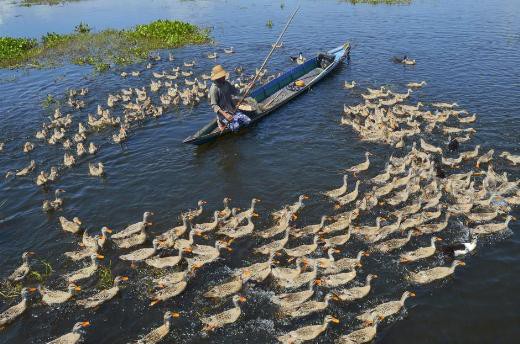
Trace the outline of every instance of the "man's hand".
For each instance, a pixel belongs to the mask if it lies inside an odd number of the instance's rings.
[[[231,122],[233,119],[233,115],[232,115],[229,113],[225,111],[222,111],[223,116],[229,121]]]

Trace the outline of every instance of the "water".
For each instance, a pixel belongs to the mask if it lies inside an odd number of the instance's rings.
[[[60,275],[77,267],[63,260],[61,253],[77,248],[77,238],[60,231],[57,216],[79,216],[90,229],[108,225],[116,229],[138,220],[145,209],[155,211],[153,233],[159,233],[173,226],[181,210],[194,207],[198,199],[207,199],[210,210],[221,207],[222,197],[231,196],[234,205],[247,206],[251,197],[261,198],[259,228],[269,226],[268,211],[295,200],[300,193],[312,195],[297,224],[315,223],[332,208],[317,194],[341,183],[341,169],[361,161],[367,149],[375,154],[371,176],[383,168],[383,162],[391,153],[386,147],[360,142],[352,130],[338,125],[343,104],[359,103],[359,89],[387,84],[396,90],[404,91],[406,82],[426,80],[429,84],[411,97],[413,101],[455,101],[478,116],[474,144],[520,154],[517,128],[520,123],[518,95],[520,91],[520,8],[517,1],[416,1],[410,6],[352,6],[339,1],[302,1],[302,9],[286,35],[283,49],[270,61],[270,71],[281,71],[290,66],[287,56],[302,52],[307,56],[351,40],[353,46],[351,66],[344,66],[303,97],[294,101],[243,134],[200,148],[181,144],[182,140],[212,118],[207,105],[176,111],[131,130],[130,139],[122,148],[110,143],[108,131],[91,137],[101,148],[98,154],[63,174],[56,185],[66,190],[64,211],[47,215],[40,210],[42,201],[53,194],[34,186],[35,174],[0,182],[0,253],[2,278],[18,265],[20,253],[30,249],[51,263],[55,271],[47,283],[53,288],[64,288]],[[298,327],[321,321],[322,313],[302,320],[283,321],[273,318],[274,310],[267,300],[270,289],[266,284],[247,288],[243,294],[248,298],[240,321],[207,337],[201,336],[198,316],[219,312],[232,304],[215,305],[200,298],[207,287],[225,279],[231,269],[264,259],[249,254],[259,241],[251,239],[234,246],[236,252],[223,254],[226,259],[197,273],[185,292],[173,300],[149,309],[143,272],[133,270],[117,259],[118,251],[108,250],[104,264],[110,264],[114,274],[128,274],[131,280],[118,298],[96,311],[84,311],[70,304],[56,308],[36,306],[0,334],[0,343],[44,342],[67,332],[77,320],[90,320],[87,342],[121,343],[132,341],[160,324],[165,310],[181,311],[182,317],[175,322],[170,341],[201,343],[275,342],[275,336]],[[238,53],[217,60],[229,69],[239,64],[252,71],[258,66],[296,3],[286,0],[284,10],[277,1],[98,1],[94,0],[59,6],[12,7],[7,1],[0,4],[0,35],[39,36],[49,31],[68,32],[82,20],[97,29],[108,27],[123,28],[161,18],[188,20],[214,30],[215,46],[186,47],[174,51],[178,63],[196,58],[199,62],[197,73],[208,72],[213,63],[202,56],[209,52],[233,45]],[[511,223],[512,234],[481,242],[475,255],[466,258],[467,266],[458,270],[453,279],[416,289],[417,297],[407,302],[407,312],[396,321],[384,321],[376,341],[387,343],[442,343],[513,342],[520,333],[518,286],[520,238],[516,221]],[[95,76],[85,67],[67,65],[56,69],[0,72],[0,139],[7,143],[0,157],[0,174],[23,167],[33,158],[38,163],[37,171],[61,163],[62,150],[40,144],[29,156],[22,153],[21,147],[38,129],[51,110],[42,110],[41,103],[47,94],[63,95],[68,88],[89,87],[87,108],[81,111],[81,118],[122,87],[142,86],[150,82],[151,70],[138,79],[120,79],[118,70]],[[396,298],[409,286],[401,279],[404,270],[386,256],[373,256],[358,273],[360,282],[368,272],[376,272],[382,277],[374,283],[374,293],[361,302],[348,305],[333,304],[328,312],[341,317],[341,325],[333,325],[318,341],[326,343],[356,327],[354,317],[362,309],[381,300]],[[88,177],[87,161],[105,162],[107,178]],[[416,67],[404,68],[391,62],[392,55],[407,54],[418,60]],[[518,179],[520,171],[498,160],[495,167]],[[352,92],[342,89],[344,80],[356,80],[361,88]],[[353,255],[362,245],[356,239],[348,244],[344,254]],[[167,69],[171,63],[162,60],[153,70]],[[83,286],[86,295],[93,292],[94,281]],[[447,264],[441,257],[426,264]],[[269,18],[275,23],[272,30],[264,26]],[[369,214],[362,221],[374,223]],[[124,70],[144,69],[139,65]],[[1,300],[2,310],[9,305]],[[319,299],[326,293],[319,289]]]

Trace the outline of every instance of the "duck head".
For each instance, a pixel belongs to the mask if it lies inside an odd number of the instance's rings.
[[[73,333],[83,335],[85,334],[85,328],[89,326],[90,326],[90,322],[86,321],[82,322],[77,322],[74,326],[72,330]]]

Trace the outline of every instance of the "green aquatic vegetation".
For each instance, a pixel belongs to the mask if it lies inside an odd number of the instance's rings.
[[[3,299],[11,299],[19,297],[21,293],[22,287],[22,283],[12,283],[6,280],[5,280],[0,283],[0,298]]]
[[[82,0],[21,0],[19,3],[20,6],[29,7],[35,5],[50,5],[50,6],[63,4],[69,2],[77,2]]]
[[[32,39],[18,39],[7,37],[0,38],[0,68],[9,68],[25,66],[54,66],[65,62],[69,62],[79,65],[92,65],[96,71],[101,72],[108,70],[112,65],[125,65],[137,62],[147,58],[151,52],[161,49],[170,49],[189,44],[204,44],[210,41],[209,31],[181,21],[158,20],[151,23],[137,26],[128,30],[120,30],[108,29],[95,33],[85,22],[77,25],[74,32],[69,34],[48,33],[42,37],[40,41]]]
[[[273,23],[272,20],[269,19],[266,24],[266,25],[268,28],[272,28],[273,27]]]
[[[102,290],[112,288],[113,284],[114,277],[111,270],[111,262],[110,262],[108,267],[106,266],[99,266],[98,271],[98,275],[99,277],[97,285],[97,288]]]

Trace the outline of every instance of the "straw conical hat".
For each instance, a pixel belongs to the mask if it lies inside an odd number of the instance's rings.
[[[211,80],[216,80],[227,76],[227,72],[225,70],[221,65],[217,65],[213,67],[211,73]]]

